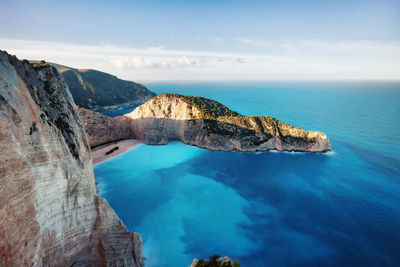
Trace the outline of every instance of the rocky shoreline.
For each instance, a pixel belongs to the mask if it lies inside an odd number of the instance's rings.
[[[163,94],[155,97],[138,107],[132,112],[123,116],[112,118],[99,113],[80,108],[79,113],[84,125],[91,147],[96,146],[100,144],[122,139],[135,138],[146,144],[159,145],[166,144],[170,141],[178,140],[186,144],[214,151],[231,151],[252,152],[276,150],[281,151],[316,152],[326,152],[331,151],[331,145],[328,137],[324,133],[317,131],[308,131],[283,123],[276,119],[269,117],[254,116],[250,117],[243,116],[212,100],[203,98],[182,96],[174,94]]]

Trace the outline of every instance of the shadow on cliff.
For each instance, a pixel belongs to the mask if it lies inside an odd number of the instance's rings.
[[[237,150],[249,152],[258,151],[267,151],[273,149],[279,149],[285,151],[325,151],[330,150],[330,144],[323,139],[298,137],[292,136],[292,132],[286,135],[282,134],[283,129],[274,123],[267,126],[260,121],[256,119],[255,122],[260,130],[253,129],[226,122],[216,120],[204,119],[181,120],[162,118],[141,118],[139,119],[132,119],[130,122],[133,136],[147,144],[153,145],[166,144],[170,141],[181,141],[186,144],[217,151],[232,151]],[[272,127],[272,133],[264,132],[265,127]],[[248,122],[250,126],[253,123]],[[248,127],[255,127],[254,125]]]

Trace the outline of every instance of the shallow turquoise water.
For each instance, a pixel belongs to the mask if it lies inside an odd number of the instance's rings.
[[[112,117],[120,116],[128,113],[132,112],[136,106],[132,105],[133,106],[124,107],[117,109],[103,110],[97,111],[105,115]]]
[[[303,83],[271,83],[232,84],[225,83],[193,84],[153,84],[148,87],[155,92],[175,92],[212,98],[245,115],[269,115],[288,123],[308,129],[323,130],[330,137],[334,152],[326,154],[288,153],[271,152],[263,153],[212,152],[174,142],[166,146],[142,146],[94,167],[101,196],[105,197],[129,229],[139,232],[144,240],[144,254],[148,259],[146,266],[188,266],[194,257],[206,258],[212,254],[228,255],[241,261],[243,266],[311,265],[376,266],[396,266],[400,260],[400,145],[400,83]]]

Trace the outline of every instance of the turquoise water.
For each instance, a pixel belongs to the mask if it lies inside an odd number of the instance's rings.
[[[121,116],[128,113],[132,112],[137,105],[131,105],[133,106],[123,107],[122,107],[118,109],[103,110],[97,111],[105,115],[112,117]]]
[[[243,266],[291,266],[295,265],[374,266],[396,266],[400,261],[400,118],[400,83],[322,82],[271,82],[267,83],[256,83],[150,84],[149,89],[158,92],[175,92],[212,98],[245,115],[269,115],[291,124],[311,130],[323,130],[330,138],[334,152],[323,154],[269,152],[264,153],[213,152],[173,142],[166,146],[150,146],[142,145],[131,151],[95,166],[95,172],[101,196],[105,197],[129,229],[139,232],[144,242],[144,256],[148,258],[146,266],[189,266],[193,258],[207,258],[212,254],[227,255],[239,259]]]

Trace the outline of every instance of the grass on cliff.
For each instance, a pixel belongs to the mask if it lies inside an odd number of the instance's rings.
[[[266,116],[244,116],[230,109],[224,105],[216,101],[198,96],[187,96],[176,94],[161,94],[155,97],[156,98],[160,97],[178,98],[196,107],[200,112],[200,116],[194,116],[193,119],[206,119],[224,122],[248,129],[273,135],[273,134],[305,138],[309,137],[309,132],[282,122],[274,118]],[[316,138],[323,134],[322,133],[320,134],[314,134]]]

